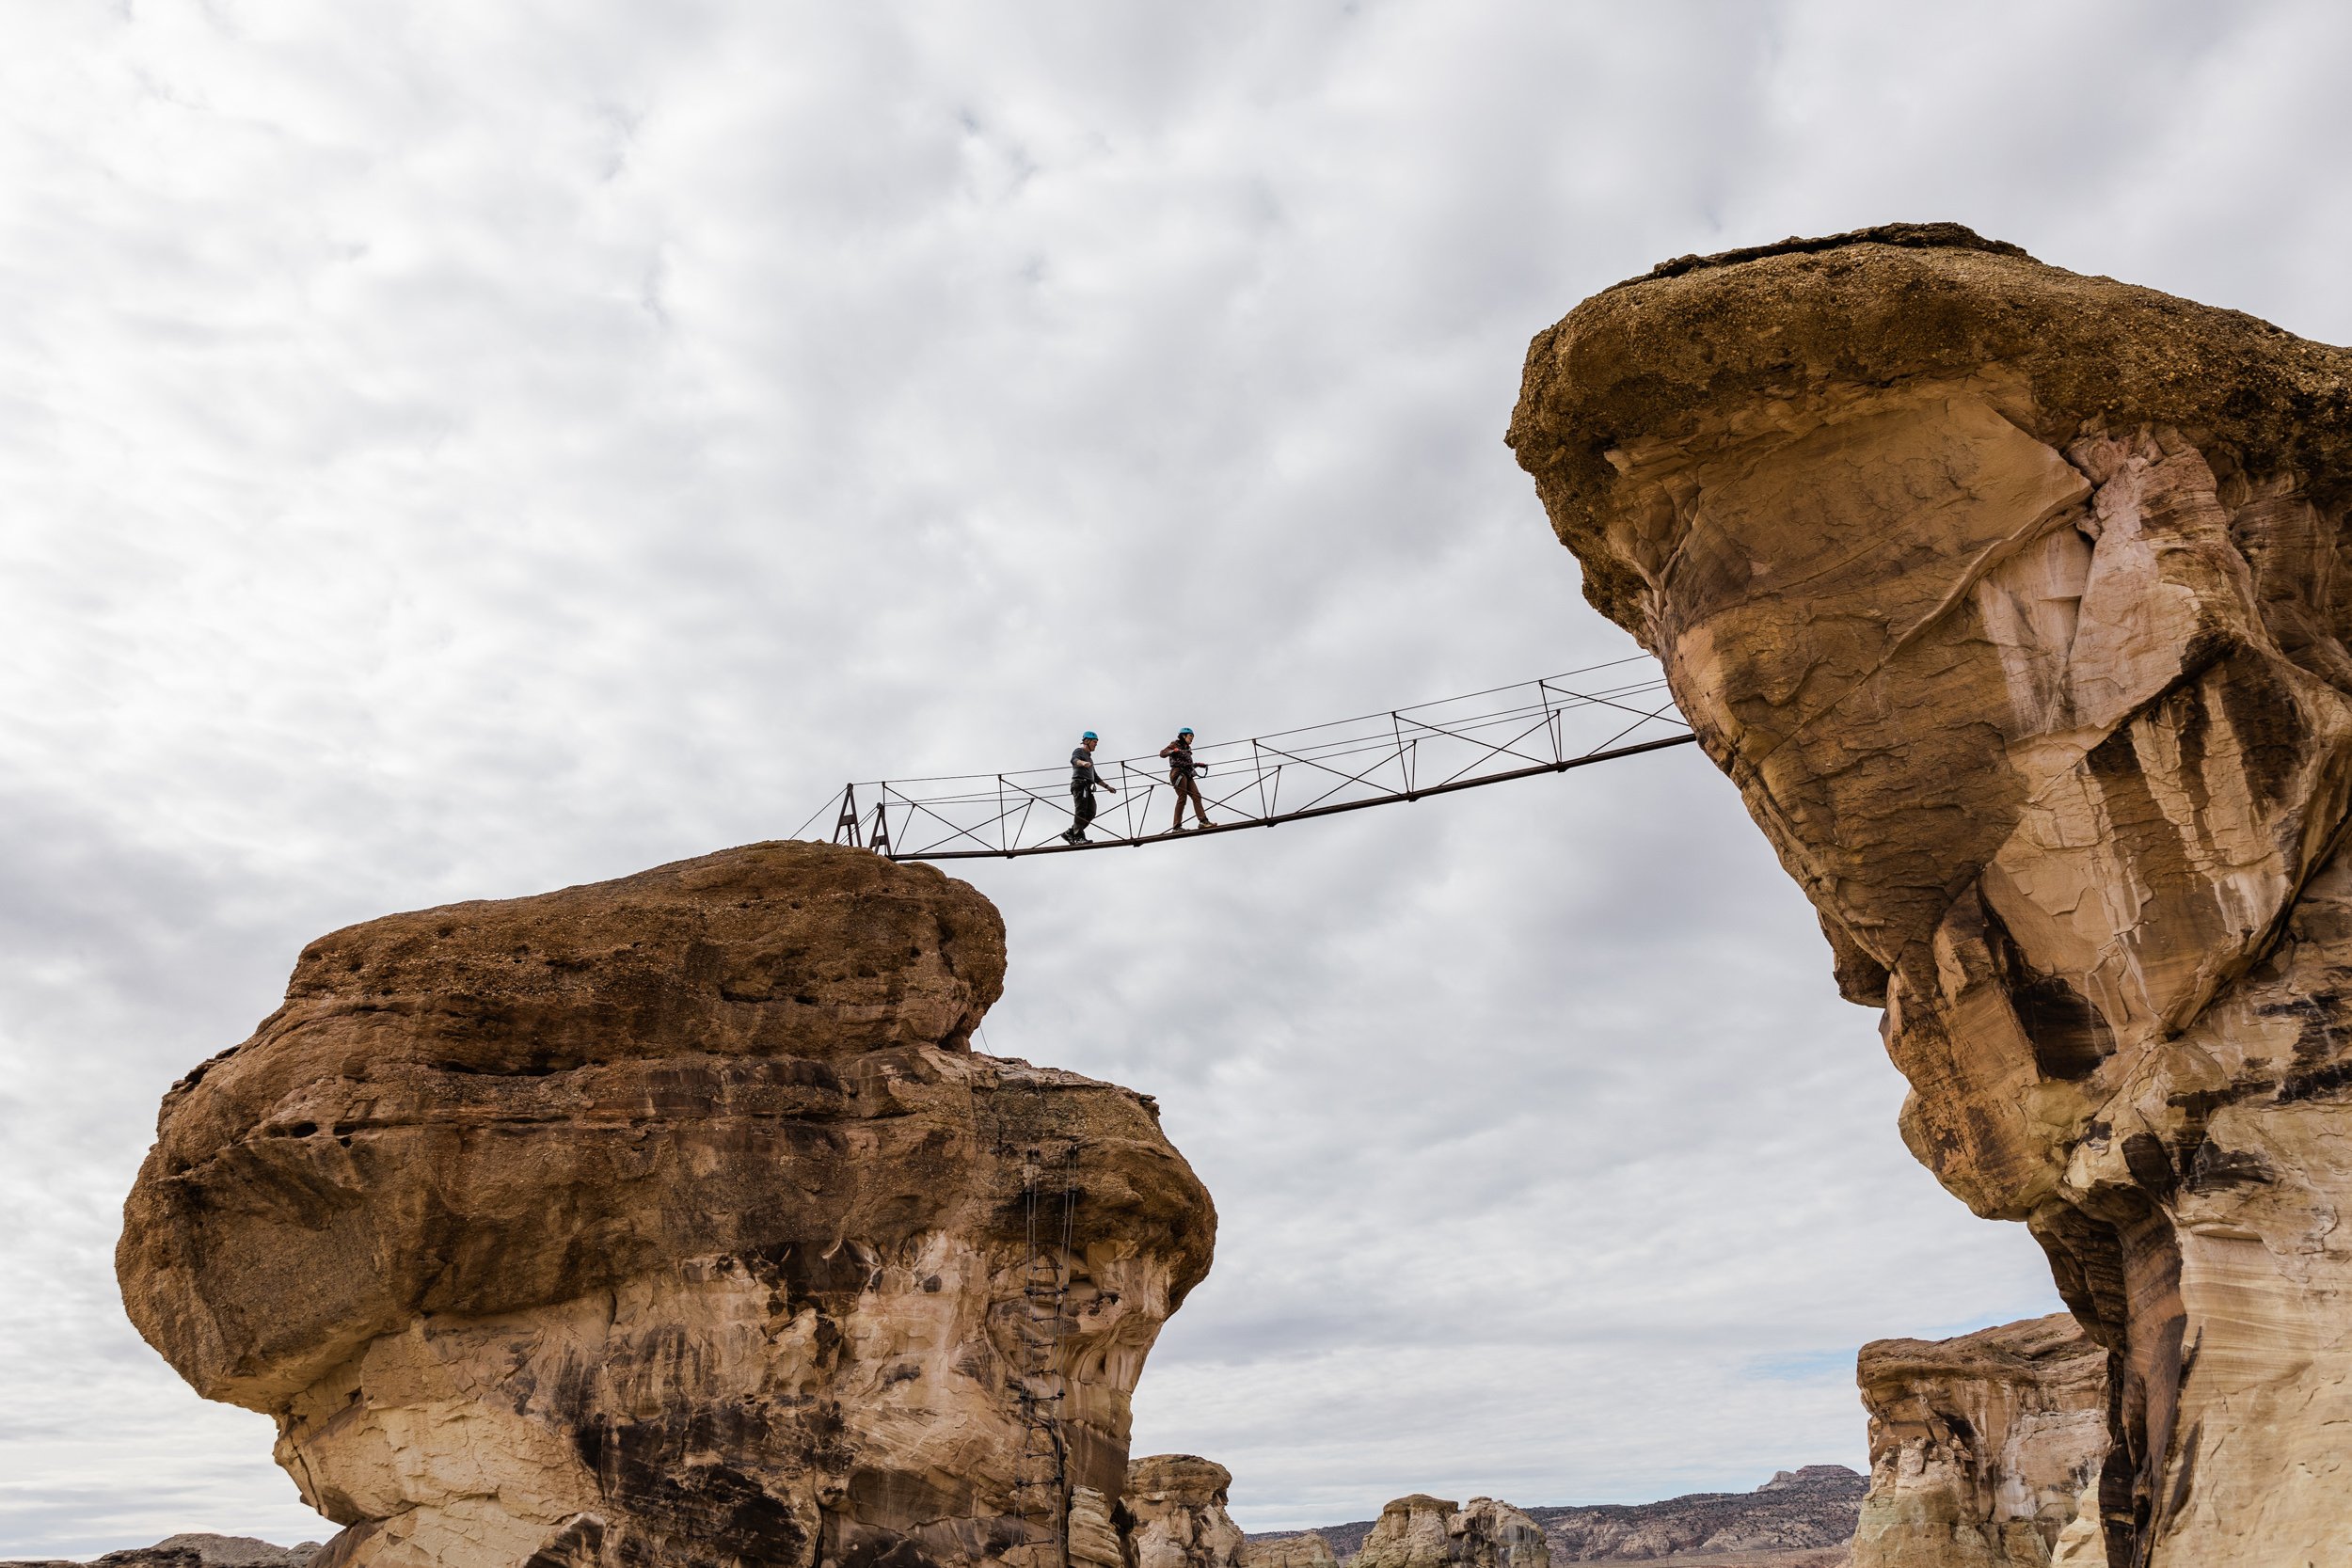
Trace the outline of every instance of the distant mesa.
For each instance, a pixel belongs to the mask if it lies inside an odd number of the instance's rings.
[[[309,1568],[323,1550],[319,1543],[310,1542],[284,1548],[256,1538],[203,1533],[181,1533],[169,1537],[152,1546],[110,1552],[86,1564],[51,1560],[0,1562],[0,1568]]]
[[[1388,1503],[1379,1519],[1251,1537],[1249,1568],[1310,1568],[1318,1546],[1350,1568],[1438,1568],[1438,1564],[1475,1564],[1479,1568],[1536,1568],[1582,1561],[1672,1561],[1687,1557],[1723,1564],[1726,1554],[1749,1554],[1767,1568],[1824,1568],[1844,1554],[1868,1484],[1864,1476],[1843,1465],[1820,1465],[1779,1473],[1754,1492],[1693,1494],[1646,1504],[1517,1507],[1491,1499],[1474,1499],[1467,1510],[1446,1499],[1417,1494]]]

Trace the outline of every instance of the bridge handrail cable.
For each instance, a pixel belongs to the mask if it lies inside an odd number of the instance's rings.
[[[1100,759],[1097,771],[1119,787],[1098,802],[1097,824],[1112,837],[1068,843],[1073,810],[1067,764],[985,774],[932,775],[850,784],[801,826],[796,838],[834,812],[834,837],[900,859],[994,858],[1125,846],[1301,819],[1572,768],[1687,743],[1695,738],[1676,712],[1662,678],[1645,655],[1637,655],[1437,701],[1196,747],[1202,805],[1223,817],[1206,828],[1151,832],[1152,813],[1174,802],[1165,761],[1155,755]],[[1582,689],[1568,683],[1630,665],[1649,667]],[[1285,774],[1294,786],[1284,805]]]

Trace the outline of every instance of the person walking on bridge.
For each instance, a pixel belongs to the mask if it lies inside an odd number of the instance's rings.
[[[1066,843],[1074,845],[1087,842],[1087,827],[1096,814],[1094,791],[1097,787],[1116,794],[1116,786],[1097,775],[1092,754],[1098,744],[1098,735],[1090,730],[1084,733],[1081,742],[1071,754],[1073,823],[1062,836]]]
[[[1169,781],[1175,791],[1175,810],[1169,832],[1183,832],[1185,802],[1189,800],[1201,829],[1211,825],[1198,787],[1197,775],[1201,770],[1195,762],[1193,752],[1194,730],[1185,726],[1168,745],[1161,749],[1159,754],[1169,762]]]

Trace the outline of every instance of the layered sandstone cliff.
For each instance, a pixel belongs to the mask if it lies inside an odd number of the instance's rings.
[[[2047,1251],[2066,1301],[2116,1364],[2101,1507],[2112,1562],[2207,1567],[2335,1560],[2352,1507],[2352,1470],[2334,1456],[2352,1408],[2352,1242],[2336,1219],[2352,1194],[2352,863],[2341,854],[2352,773],[2352,578],[2343,527],[2352,475],[2352,356],[2236,314],[2057,269],[1949,226],[1929,225],[1679,261],[1592,298],[1533,342],[1510,437],[1600,607],[1661,657],[1682,709],[1818,909],[1847,996],[1883,1007],[1887,1049],[1913,1086],[1901,1129],[1915,1153],[1980,1214],[2026,1221]]]
[[[1856,1376],[1869,1418],[1871,1482],[1854,1536],[1850,1568],[2045,1568],[2090,1489],[2095,1521],[2095,1480],[2106,1450],[2106,1356],[2068,1314],[2056,1314],[1940,1341],[1882,1339],[1862,1348]]]
[[[1125,1477],[1130,1393],[1159,1326],[1208,1268],[1215,1212],[1144,1098],[1107,1084],[969,1053],[970,1034],[1003,985],[1004,931],[987,900],[932,870],[827,846],[771,843],[533,898],[456,905],[340,930],[305,949],[280,1010],[172,1089],[126,1212],[117,1267],[133,1322],[200,1393],[274,1415],[280,1460],[309,1501],[346,1528],[323,1561],[377,1568],[547,1568],[596,1564],[942,1564],[1054,1560],[1056,1441],[1067,1484],[1115,1499]]]

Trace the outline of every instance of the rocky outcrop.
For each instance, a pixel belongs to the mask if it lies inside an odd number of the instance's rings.
[[[308,1568],[323,1548],[313,1541],[284,1548],[256,1538],[192,1532],[173,1535],[152,1546],[110,1552],[86,1564],[56,1560],[0,1562],[0,1568]]]
[[[1856,1516],[1867,1484],[1862,1475],[1834,1464],[1781,1472],[1752,1493],[1692,1494],[1648,1504],[1531,1508],[1525,1512],[1544,1531],[1552,1562],[1655,1560],[1680,1554],[1787,1553],[1842,1547],[1853,1534]]]
[[[2334,1436],[2352,1417],[2352,1240],[2336,1221],[2352,1193],[2352,864],[2342,853],[2352,777],[2352,573],[2343,528],[2352,480],[2352,356],[2239,315],[2055,268],[1952,227],[1924,225],[1676,262],[1594,297],[1534,341],[1510,438],[1586,575],[1587,596],[1661,657],[1681,708],[1819,911],[1846,995],[1883,1008],[1886,1047],[1913,1087],[1901,1123],[1910,1148],[1979,1213],[2029,1224],[2074,1315],[2115,1358],[2110,1449],[2099,1494],[2110,1560],[2122,1565],[2269,1565],[2336,1559],[2352,1488]]]
[[[1353,1561],[1354,1568],[1549,1568],[1550,1558],[1542,1528],[1524,1513],[1506,1503],[1485,1497],[1473,1498],[1466,1508],[1450,1500],[1416,1494],[1388,1503]]]
[[[1133,1461],[1126,1473],[1123,1502],[1125,1556],[1128,1568],[1234,1568],[1241,1561],[1246,1538],[1226,1513],[1232,1476],[1223,1466],[1193,1455],[1155,1455]]]
[[[250,1037],[174,1085],[127,1209],[117,1265],[132,1321],[200,1393],[274,1415],[279,1460],[310,1503],[346,1528],[324,1559],[338,1568],[572,1568],[591,1564],[935,1564],[1041,1560],[1057,1506],[1025,1410],[1057,1412],[1070,1484],[1115,1498],[1126,1475],[1129,1397],[1159,1326],[1208,1268],[1215,1212],[1142,1096],[1071,1074],[971,1054],[970,1034],[1003,985],[1002,923],[983,897],[930,869],[830,846],[771,843],[534,898],[455,905],[343,929],[305,948],[283,1004]]]
[[[1302,1532],[1248,1539],[1241,1559],[1243,1568],[1337,1568],[1338,1558],[1325,1535],[1317,1531]]]
[[[1854,1538],[1850,1568],[2045,1568],[2064,1531],[2075,1523],[2082,1494],[2094,1483],[2106,1449],[2106,1356],[2065,1313],[1935,1341],[1895,1339],[1871,1342],[1859,1353],[1857,1379],[1869,1418],[1872,1477]]]

